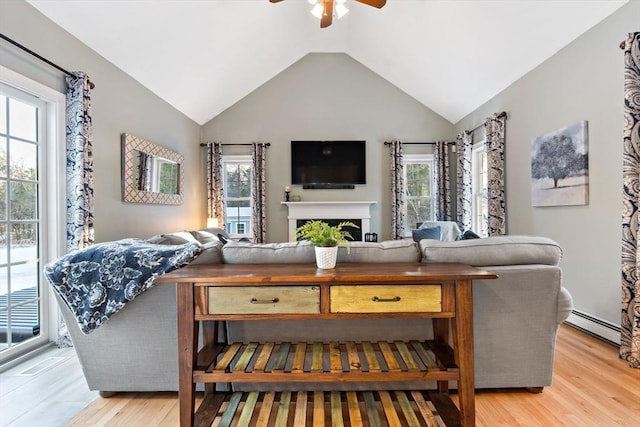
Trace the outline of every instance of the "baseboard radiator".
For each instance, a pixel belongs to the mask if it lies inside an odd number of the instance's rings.
[[[620,341],[621,329],[619,325],[597,318],[587,313],[573,309],[570,315],[566,322],[586,332],[596,336],[615,345],[620,345]]]

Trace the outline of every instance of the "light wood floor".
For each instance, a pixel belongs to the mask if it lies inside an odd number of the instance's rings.
[[[601,341],[563,324],[560,329],[557,343],[553,384],[538,395],[522,390],[492,391],[478,391],[476,398],[476,424],[481,427],[552,426],[612,426],[635,427],[640,426],[640,370],[629,368],[626,363],[619,359],[617,347]],[[176,393],[123,393],[107,399],[98,397],[72,419],[66,426],[125,426],[129,427],[144,426],[178,426],[178,402]],[[54,425],[39,423],[33,425]]]
[[[84,379],[74,348],[59,349],[54,346],[50,346],[23,362],[0,372],[0,427],[62,427],[98,397],[98,392],[90,391]]]

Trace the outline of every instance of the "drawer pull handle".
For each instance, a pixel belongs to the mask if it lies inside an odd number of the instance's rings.
[[[401,300],[401,298],[400,296],[396,296],[392,298],[380,298],[376,296],[375,296],[370,299],[374,302],[397,302]]]
[[[279,298],[275,297],[274,298],[267,300],[259,300],[256,298],[252,298],[250,301],[251,304],[268,304],[275,303],[279,302]]]

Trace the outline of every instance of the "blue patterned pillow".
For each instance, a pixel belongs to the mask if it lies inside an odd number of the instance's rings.
[[[440,240],[441,234],[441,230],[439,225],[434,227],[429,227],[417,229],[412,230],[412,236],[414,241],[419,243],[423,239],[427,239]]]

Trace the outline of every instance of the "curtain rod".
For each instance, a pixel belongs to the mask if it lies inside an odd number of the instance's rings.
[[[437,143],[435,142],[403,142],[403,145],[424,144],[422,145],[434,145]],[[485,124],[484,122],[474,128],[468,131],[469,132],[473,132],[478,129],[486,125]],[[507,117],[507,113],[503,111],[497,115],[497,118]],[[389,145],[392,143],[390,142],[384,142],[384,145]],[[446,142],[451,145],[455,144],[455,142]]]
[[[469,132],[473,132],[478,129],[486,125],[485,124],[484,122],[482,123],[470,130],[469,131]],[[503,111],[497,115],[497,118],[507,117],[507,113]]]
[[[219,143],[220,145],[229,146],[250,146],[254,144],[252,143]],[[200,147],[204,147],[209,145],[209,143],[200,143]],[[268,142],[263,145],[266,145],[267,147],[271,145],[272,144]]]
[[[67,75],[74,76],[74,74],[68,71],[60,66],[45,58],[30,49],[19,43],[15,41],[1,33],[0,34],[0,38],[1,38],[18,48],[31,55],[62,72]],[[89,81],[90,88],[92,89],[96,88],[93,82]]]
[[[435,145],[438,143],[436,142],[402,142],[403,145]],[[455,142],[449,141],[443,141],[450,145],[455,144]],[[384,145],[390,145],[393,143],[391,142],[384,142]]]

